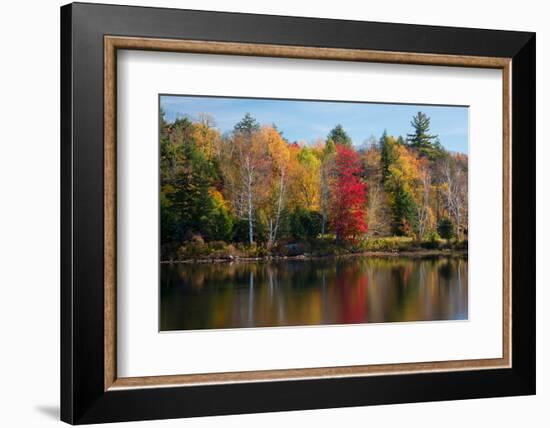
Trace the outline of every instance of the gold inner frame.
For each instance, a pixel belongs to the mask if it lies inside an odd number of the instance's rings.
[[[104,390],[147,387],[184,386],[208,384],[325,378],[352,377],[374,375],[504,368],[511,367],[511,205],[511,58],[505,58],[374,51],[365,50],[292,46],[243,43],[105,36],[104,41]],[[502,358],[370,365],[215,373],[117,378],[116,355],[116,235],[117,218],[116,203],[117,176],[116,163],[116,127],[117,49],[270,57],[427,65],[502,69],[503,87],[503,263],[503,347]]]

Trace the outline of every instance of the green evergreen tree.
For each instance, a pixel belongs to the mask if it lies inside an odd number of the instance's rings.
[[[176,183],[177,191],[175,195],[175,208],[181,213],[180,226],[182,230],[182,236],[184,239],[195,233],[199,233],[202,235],[210,235],[207,230],[204,230],[205,221],[212,213],[214,209],[214,205],[209,190],[216,178],[216,174],[212,163],[207,160],[202,152],[198,151],[193,144],[186,144],[184,148],[185,152],[185,163],[182,163],[182,169],[176,178]]]
[[[303,240],[310,240],[315,238],[321,231],[321,226],[322,218],[320,212],[308,210],[302,207],[298,207],[290,214],[290,233],[294,239]]]
[[[249,135],[256,131],[260,130],[260,125],[256,119],[249,113],[247,112],[241,121],[237,123],[234,127],[234,131],[238,133],[243,133]]]
[[[182,168],[186,161],[185,146],[190,143],[188,142],[192,129],[192,123],[186,118],[177,119],[174,123],[168,124],[165,120],[163,112],[161,112],[161,122],[160,149],[161,184],[160,195],[161,237],[161,241],[163,244],[163,256],[171,257],[173,252],[181,241],[184,231],[184,226],[182,223],[182,214],[177,207],[177,199],[179,190],[177,184],[181,180]]]
[[[407,139],[411,147],[422,148],[431,146],[433,140],[435,140],[438,136],[429,134],[430,124],[430,118],[423,112],[419,111],[411,120],[411,125],[414,130],[414,134],[407,134]]]
[[[213,198],[211,191],[219,180],[219,171],[216,163],[206,157],[205,153],[197,147],[194,138],[194,124],[185,117],[168,124],[161,113],[160,159],[161,169],[160,213],[161,219],[161,240],[168,252],[173,252],[183,242],[198,234],[206,240],[230,240],[232,235],[233,219],[228,209]],[[164,255],[171,256],[164,251]]]
[[[397,142],[394,138],[388,135],[385,129],[379,141],[379,147],[381,159],[382,173],[382,178],[384,182],[389,176],[389,166],[397,160],[397,155],[394,148]]]
[[[417,205],[413,197],[401,184],[396,190],[395,195],[395,199],[393,205],[393,222],[392,226],[394,234],[401,236],[410,236],[416,234],[418,227]]]
[[[454,226],[452,221],[448,218],[442,218],[438,224],[437,228],[438,232],[441,237],[442,238],[448,240],[452,239],[454,236]]]
[[[430,129],[430,118],[424,113],[419,111],[411,120],[411,125],[415,132],[411,134],[407,134],[407,139],[409,146],[418,150],[423,155],[431,159],[435,159],[441,156],[443,152],[443,149],[440,143],[437,135],[433,135],[429,133]]]
[[[327,141],[331,139],[334,144],[342,145],[350,147],[352,144],[352,140],[345,131],[341,124],[337,124],[329,133],[327,137]]]
[[[211,199],[208,203],[210,205],[205,211],[210,214],[204,215],[202,229],[206,239],[211,241],[215,240],[230,241],[233,235],[233,219],[226,207],[222,206]]]

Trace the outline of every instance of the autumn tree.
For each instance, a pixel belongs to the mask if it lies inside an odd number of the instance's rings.
[[[256,210],[256,204],[258,197],[262,194],[259,191],[267,176],[267,172],[269,168],[269,158],[267,155],[267,146],[263,143],[258,123],[248,112],[241,121],[235,125],[233,135],[230,141],[232,145],[230,164],[237,172],[234,178],[236,178],[235,189],[236,200],[239,207],[238,211],[240,215],[248,224],[248,241],[251,245],[254,241],[254,226]]]
[[[368,147],[362,152],[363,166],[363,176],[368,184],[367,191],[368,225],[368,235],[383,236],[390,234],[390,223],[391,215],[388,204],[388,196],[384,188],[383,182],[381,153],[378,146],[378,143],[375,138]]]
[[[220,142],[220,133],[215,127],[215,123],[214,119],[211,115],[204,113],[200,113],[198,119],[194,124],[193,128],[194,128],[193,136],[196,146],[209,160],[214,158],[218,154]]]
[[[428,162],[423,157],[418,164],[418,179],[415,191],[416,199],[418,226],[418,238],[423,239],[428,231],[433,228],[434,218],[433,212],[431,204],[432,200],[432,181],[431,174]]]
[[[385,130],[380,140],[370,137],[358,150],[352,146],[351,139],[340,124],[335,126],[325,139],[307,143],[300,141],[289,142],[274,125],[261,126],[249,112],[228,132],[221,134],[213,117],[205,113],[199,113],[196,118],[185,116],[169,122],[161,109],[160,116],[160,189],[161,249],[163,258],[171,258],[180,253],[180,247],[199,242],[223,241],[253,244],[254,251],[259,247],[274,253],[288,242],[309,241],[312,246],[318,244],[317,239],[330,240],[335,233],[338,242],[357,239],[360,235],[378,236],[401,235],[424,239],[450,226],[452,235],[459,239],[468,238],[468,155],[446,152],[429,130],[430,120],[424,113],[416,114],[411,123],[415,132],[407,138],[390,136]]]
[[[381,147],[382,175],[384,187],[389,196],[389,202],[392,213],[392,232],[397,235],[409,235],[416,234],[417,230],[417,212],[416,204],[413,193],[417,176],[417,163],[416,159],[407,149],[404,145],[400,144],[393,136],[388,136],[385,131],[380,143]]]
[[[271,187],[271,192],[272,196],[269,199],[271,202],[269,209],[268,226],[268,244],[271,246],[276,242],[283,212],[288,184],[288,172],[290,161],[290,153],[288,145],[283,139],[280,133],[274,127],[264,127],[261,131],[262,142],[267,146],[268,154],[271,160],[271,178],[272,182]]]
[[[169,125],[165,122],[161,130],[160,147],[160,160],[161,166],[160,193],[161,241],[165,244],[162,249],[166,257],[175,249],[169,248],[172,244],[176,245],[195,234],[199,234],[209,239],[216,237],[226,239],[231,237],[232,222],[226,205],[221,196],[215,195],[216,191],[214,186],[219,174],[215,162],[208,158],[197,140],[197,126],[187,118],[180,118]]]
[[[331,227],[336,234],[338,240],[355,240],[358,235],[367,233],[366,210],[366,189],[367,185],[361,180],[361,158],[353,148],[340,145],[336,145],[335,173],[336,177],[335,189],[331,197]]]
[[[320,198],[321,160],[322,152],[309,147],[305,146],[297,151],[296,156],[297,162],[295,170],[296,181],[299,187],[299,203],[311,210],[319,210],[320,206]]]
[[[463,224],[465,224],[464,219],[467,215],[467,185],[468,187],[467,170],[461,156],[450,154],[444,159],[442,172],[443,176],[443,191],[445,204],[447,211],[453,220],[455,229],[454,234],[457,239],[462,239],[461,233]]]
[[[326,233],[328,211],[330,208],[330,204],[331,188],[333,187],[335,166],[334,168],[336,153],[336,146],[333,141],[329,139],[326,142],[323,150],[322,150],[320,170],[321,177],[320,178],[320,205],[322,217],[321,226],[321,235]]]
[[[324,153],[328,155],[337,153],[336,152],[336,145],[333,139],[329,137],[326,141],[325,144],[324,149]]]

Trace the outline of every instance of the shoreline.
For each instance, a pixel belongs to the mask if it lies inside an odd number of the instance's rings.
[[[436,250],[420,249],[422,250],[388,251],[368,251],[344,254],[318,255],[304,254],[293,256],[276,256],[246,257],[230,256],[214,258],[203,258],[175,260],[161,260],[159,264],[217,264],[241,262],[265,262],[295,260],[312,260],[332,258],[369,257],[400,257],[419,258],[442,257],[468,257],[468,250],[454,250],[450,249]]]

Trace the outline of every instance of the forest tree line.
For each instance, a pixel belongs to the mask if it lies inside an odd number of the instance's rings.
[[[193,120],[185,116],[169,123],[161,110],[160,131],[160,186],[161,250],[163,260],[185,257],[190,242],[222,249],[229,243],[244,248],[261,249],[264,255],[284,253],[285,248],[296,244],[329,241],[335,245],[359,247],[370,239],[394,236],[408,236],[419,242],[453,238],[459,242],[468,238],[468,158],[466,154],[449,152],[443,148],[437,135],[430,134],[430,118],[420,111],[411,119],[411,133],[404,136],[392,136],[385,131],[379,139],[371,137],[358,148],[341,125],[336,125],[324,139],[309,144],[288,141],[276,125],[261,125],[248,113],[234,126],[233,130],[222,135],[216,127],[214,118],[206,113]]]

